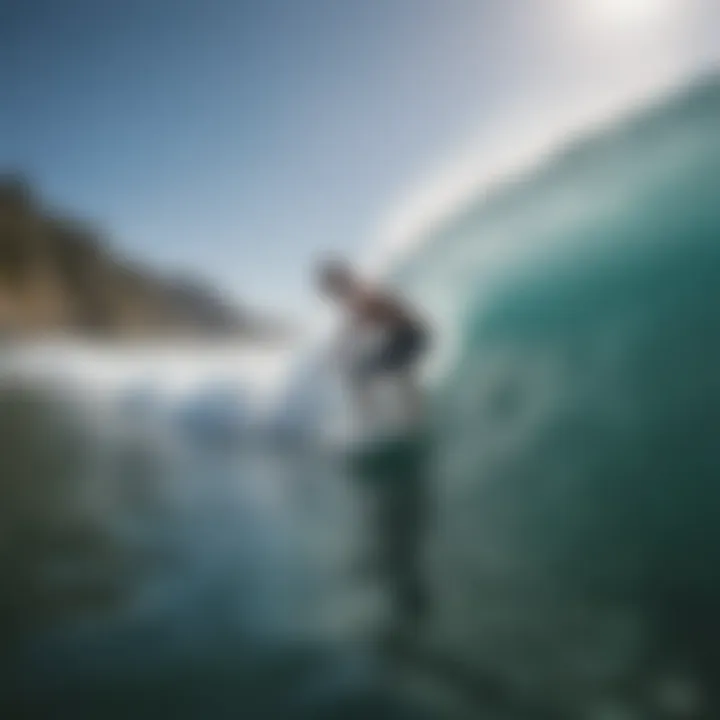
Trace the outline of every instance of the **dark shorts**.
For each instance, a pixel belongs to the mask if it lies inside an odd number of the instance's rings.
[[[428,345],[428,333],[424,328],[410,324],[399,326],[388,333],[388,337],[383,342],[377,352],[359,363],[356,369],[357,375],[362,378],[378,374],[396,372],[411,369],[427,349]]]

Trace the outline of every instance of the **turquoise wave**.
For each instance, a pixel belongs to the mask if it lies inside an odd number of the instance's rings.
[[[720,78],[712,77],[567,148],[531,174],[469,204],[432,233],[395,273],[408,293],[426,307],[452,347],[437,384],[437,488],[440,516],[434,562],[447,616],[438,619],[444,636],[456,638],[455,651],[519,684],[528,677],[556,707],[567,706],[569,686],[588,702],[592,687],[610,688],[613,677],[629,681],[617,697],[637,714],[667,712],[681,694],[692,712],[717,716],[720,630],[714,614],[720,600],[717,568],[720,563],[720,329]],[[668,676],[685,689],[670,699]]]

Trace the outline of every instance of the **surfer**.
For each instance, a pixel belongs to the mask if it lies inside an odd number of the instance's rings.
[[[390,590],[397,613],[388,637],[393,642],[399,632],[414,631],[430,606],[422,565],[422,556],[428,512],[428,490],[426,482],[428,442],[414,432],[390,443],[362,444],[362,451],[353,455],[353,475],[361,481],[362,497],[372,525],[368,564]],[[376,378],[390,374],[400,394],[400,401],[413,429],[421,418],[422,400],[417,368],[429,345],[428,329],[416,311],[385,289],[370,285],[359,278],[347,264],[335,260],[322,263],[318,270],[318,283],[321,291],[345,310],[348,320],[340,335],[340,350],[351,357],[343,363],[361,413],[366,419],[375,420],[369,403],[371,385]],[[356,341],[362,342],[367,334],[379,336],[380,343],[373,344],[369,352],[356,353]]]
[[[381,342],[372,352],[352,362],[347,374],[355,393],[356,401],[366,417],[369,408],[368,391],[372,380],[382,375],[393,375],[397,382],[401,395],[401,402],[414,422],[420,421],[422,413],[422,396],[417,374],[417,365],[428,348],[428,331],[425,323],[420,320],[416,311],[386,290],[369,285],[357,276],[347,263],[335,260],[322,262],[318,274],[318,284],[323,294],[342,306],[348,317],[348,322],[340,336],[341,348],[351,346],[354,340],[370,332],[380,332]]]

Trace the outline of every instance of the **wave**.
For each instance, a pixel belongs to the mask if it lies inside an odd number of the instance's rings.
[[[462,656],[519,684],[528,676],[558,708],[569,702],[565,688],[609,687],[612,677],[628,678],[628,716],[661,714],[664,679],[680,677],[691,703],[717,715],[716,681],[718,636],[714,616],[720,593],[715,570],[719,562],[720,456],[716,430],[720,427],[720,332],[720,78],[710,78],[570,147],[527,176],[474,201],[452,217],[394,271],[397,282],[432,314],[449,347],[436,382],[436,488],[442,518],[434,552],[434,579],[454,614],[437,620]],[[658,689],[655,701],[644,696],[632,677]],[[466,633],[470,617],[476,631]]]
[[[516,269],[547,261],[551,255],[640,242],[656,242],[685,232],[687,222],[717,228],[716,203],[719,139],[716,131],[720,108],[720,79],[712,75],[616,123],[561,148],[526,175],[513,178],[489,191],[482,190],[429,232],[416,239],[418,247],[395,264],[390,274],[415,300],[427,309],[452,342],[468,312],[472,313],[482,295],[486,295]]]

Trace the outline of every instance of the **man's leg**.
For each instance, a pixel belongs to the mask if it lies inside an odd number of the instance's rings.
[[[419,422],[423,419],[424,413],[424,406],[422,388],[414,372],[408,369],[400,374],[399,378],[400,382],[401,400],[408,412],[408,416],[415,422]]]
[[[351,389],[352,402],[354,406],[352,410],[353,415],[359,420],[359,424],[362,432],[365,432],[371,426],[372,412],[372,379],[370,375],[366,373],[353,375],[350,383]]]

